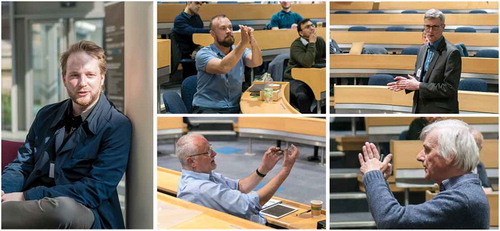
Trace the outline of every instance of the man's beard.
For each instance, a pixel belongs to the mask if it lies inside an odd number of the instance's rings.
[[[81,106],[88,106],[92,104],[98,100],[100,93],[99,91],[98,93],[93,95],[90,92],[90,98],[91,99],[87,100],[89,98],[85,97],[78,97],[77,94],[79,93],[71,94],[68,90],[68,95],[69,95],[71,100],[75,103]]]
[[[228,36],[226,36],[223,40],[219,41],[217,41],[221,46],[226,47],[231,47],[234,43],[235,41],[234,36],[230,35]]]

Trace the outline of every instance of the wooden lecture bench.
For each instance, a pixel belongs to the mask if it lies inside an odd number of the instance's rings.
[[[378,44],[402,48],[407,47],[401,45],[422,45],[422,32],[416,32],[408,31],[404,32],[384,31],[330,31],[330,38],[335,40],[340,45],[346,44],[346,46],[340,46],[343,48],[347,46],[348,48],[354,42],[363,42],[366,44]],[[498,45],[498,33],[467,33],[445,32],[442,34],[447,40],[454,44],[463,43],[469,48],[473,47],[496,48]]]
[[[415,26],[423,28],[424,14],[360,14],[355,13],[351,14],[330,14],[330,27],[334,28],[338,26],[344,27],[354,25],[384,26],[400,25],[401,26]],[[498,26],[498,14],[465,14],[446,14],[446,27],[451,28],[458,26],[490,26],[488,27]]]
[[[287,82],[273,82],[276,84],[280,84],[281,86],[279,94],[281,95],[279,100],[268,103],[263,100],[261,100],[259,96],[252,96],[249,90],[251,87],[244,92],[242,94],[240,101],[240,109],[243,114],[301,114],[294,107],[290,105],[289,100],[289,85],[291,85]],[[253,84],[263,84],[264,82],[253,81]]]
[[[162,140],[173,139],[173,142],[174,152],[175,154],[176,146],[176,140],[184,134],[188,132],[187,126],[183,121],[183,117],[162,117],[158,116],[157,119],[157,138],[158,140]]]
[[[204,4],[199,11],[200,16],[206,23],[214,16],[220,14],[224,14],[232,21],[257,20],[265,20],[270,21],[271,16],[282,9],[280,4]],[[176,16],[182,12],[186,5],[177,3],[161,3],[157,5],[157,23],[173,23]],[[326,4],[293,4],[292,8],[293,12],[299,13],[303,18],[322,19],[326,18]]]
[[[212,209],[171,196],[157,192],[158,202],[158,228],[163,229],[224,229],[270,229],[270,227],[225,213]]]
[[[364,54],[360,55],[338,54],[330,54],[330,77],[336,77],[357,78],[354,76],[364,77],[368,77],[373,74],[380,73],[388,73],[405,75],[414,73],[415,64],[417,56],[415,55],[372,55]],[[461,78],[480,78],[492,83],[498,83],[498,58],[488,58],[462,57],[462,69]]]
[[[321,155],[321,163],[324,163],[324,154],[323,152],[326,147],[326,131],[325,133],[326,120],[318,118],[278,117],[240,117],[238,121],[239,133],[239,137],[248,137],[249,139],[248,153],[252,153],[252,138],[262,139],[264,138],[268,139],[281,140],[286,142],[285,147],[290,143],[298,143],[320,147],[322,152]]]
[[[295,215],[310,209],[310,206],[296,202],[277,197],[273,197],[273,199],[281,200],[283,204],[289,205],[298,209],[299,210],[295,212],[279,219],[274,218],[266,216],[268,223],[284,228],[291,229],[316,229],[317,222],[326,219],[326,211],[324,208],[322,211],[322,215],[317,217],[311,217],[311,213],[305,213],[299,216]],[[157,167],[157,186],[159,191],[167,193],[171,195],[170,197],[177,195],[177,185],[180,178],[181,173],[177,171],[166,169],[161,167]],[[223,214],[233,217],[235,217],[224,213]],[[200,206],[204,208],[206,207]],[[213,211],[215,210],[209,209]],[[205,228],[208,226],[204,226]]]
[[[158,114],[161,110],[162,102],[161,98],[160,89],[161,84],[169,81],[171,68],[170,69],[171,61],[171,43],[170,39],[157,39],[157,67],[158,71],[157,78],[157,106]]]
[[[352,110],[361,113],[361,110],[374,110],[388,112],[396,112],[411,113],[411,109],[413,102],[413,93],[405,94],[405,91],[395,92],[388,90],[387,86],[380,86],[356,85],[352,86],[338,85],[334,85],[335,99],[335,108],[338,114],[340,110]],[[459,109],[461,113],[481,113],[498,114],[498,93],[490,93],[466,91],[459,90],[458,93]]]
[[[314,94],[315,100],[319,101],[320,99],[321,101],[321,93],[326,91],[326,68],[293,68],[291,73],[293,78],[297,80],[300,80],[307,84],[312,90]]]
[[[421,10],[425,11],[429,9],[437,9],[464,10],[468,11],[475,9],[489,9],[498,10],[499,5],[497,1],[441,1],[437,2],[417,1],[361,1],[339,1],[335,2],[330,2],[330,11],[345,10],[365,10],[363,11],[376,10]]]
[[[366,117],[365,120],[366,132],[371,142],[387,142],[398,139],[402,131],[409,129],[409,126],[414,119],[419,117],[392,117],[389,119],[382,117]],[[483,135],[485,139],[498,139],[498,118],[494,117],[462,117],[450,116],[445,118],[454,119],[458,119],[463,121],[467,123],[472,127],[478,129]]]
[[[299,36],[296,30],[285,29],[287,30],[264,30],[254,31],[254,36],[258,43],[261,50],[264,61],[269,61],[275,56],[284,53],[290,53],[289,49],[293,41],[299,37]],[[213,37],[209,34],[194,33],[193,36],[193,41],[195,44],[199,44],[203,46],[208,46],[214,42]],[[326,33],[326,28],[317,28],[317,34],[326,40],[327,40]],[[239,43],[241,37],[239,32],[234,32],[235,45]],[[247,46],[250,48],[250,45]]]

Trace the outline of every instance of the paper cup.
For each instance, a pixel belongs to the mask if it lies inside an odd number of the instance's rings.
[[[321,211],[323,203],[321,200],[313,200],[310,202],[311,206],[312,216],[319,216],[321,215]]]

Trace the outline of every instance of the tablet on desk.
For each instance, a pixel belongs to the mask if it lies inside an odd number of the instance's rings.
[[[261,210],[261,213],[268,216],[278,219],[285,216],[298,210],[298,209],[282,204],[277,204],[275,205],[270,207],[263,210]]]

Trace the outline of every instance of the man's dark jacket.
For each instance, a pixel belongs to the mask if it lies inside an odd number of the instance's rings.
[[[431,62],[420,84],[420,90],[416,91],[413,98],[413,113],[459,113],[458,92],[458,88],[461,72],[461,57],[460,53],[454,45],[443,39],[438,46]],[[415,72],[416,74],[420,68],[423,71],[427,51],[428,47],[425,45],[420,48],[415,66]]]
[[[61,126],[65,114],[72,101],[68,99],[61,102],[43,107],[38,113],[32,125],[26,138],[25,144],[20,147],[17,158],[6,167],[2,175],[2,189],[5,193],[18,192],[24,192],[25,200],[37,200],[46,197],[53,198],[63,196],[69,197],[92,210],[95,218],[92,228],[102,229],[107,228],[124,228],[124,224],[117,192],[117,186],[126,169],[130,150],[132,127],[128,118],[121,113],[101,93],[100,98],[85,121],[78,127],[55,155],[55,169],[54,180],[55,186],[49,187],[40,184],[40,177],[46,172],[51,153],[57,152],[54,147],[55,133]]]

